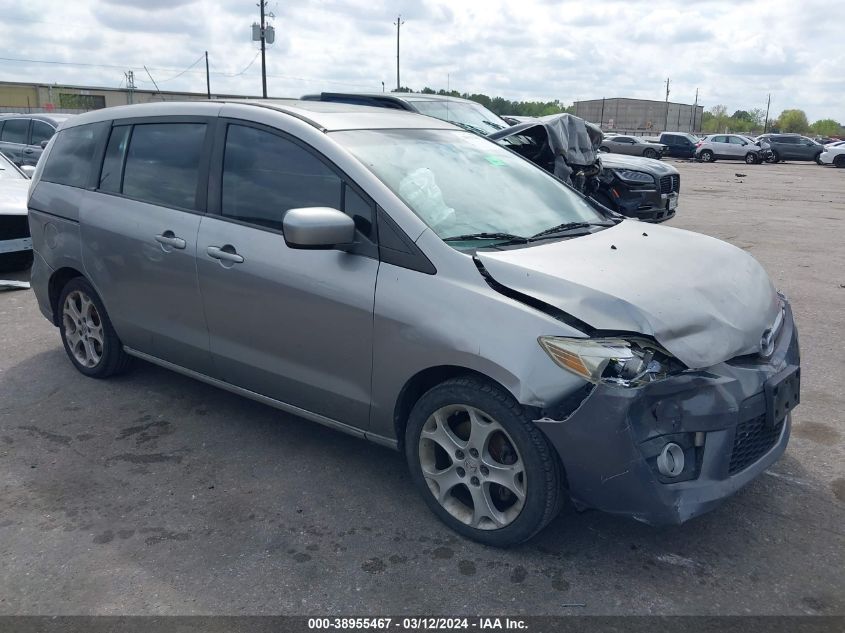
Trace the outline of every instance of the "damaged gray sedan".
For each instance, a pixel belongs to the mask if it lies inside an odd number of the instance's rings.
[[[709,510],[760,474],[785,451],[800,381],[798,338],[789,304],[749,253],[707,236],[617,217],[516,154],[485,138],[429,117],[340,104],[254,101],[150,104],[83,113],[57,134],[35,173],[29,203],[35,261],[31,279],[42,313],[58,327],[70,361],[82,374],[100,379],[125,370],[134,356],[319,423],[404,451],[414,483],[433,512],[456,532],[490,545],[505,546],[528,540],[555,517],[565,500],[655,524],[678,524]],[[189,151],[161,152],[176,141]]]

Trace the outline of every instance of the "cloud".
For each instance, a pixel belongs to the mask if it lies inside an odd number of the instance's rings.
[[[607,0],[587,5],[581,0],[461,0],[268,0],[268,18],[276,29],[276,42],[267,48],[268,89],[274,96],[297,96],[322,90],[378,90],[395,85],[395,19],[402,14],[401,81],[407,86],[456,89],[512,99],[571,100],[619,96],[663,100],[667,76],[671,78],[671,100],[692,103],[697,88],[705,108],[724,103],[730,111],[763,106],[770,91],[774,108],[804,107],[810,118],[845,118],[842,98],[845,49],[839,46],[842,19],[835,19],[837,3],[787,0],[701,0],[695,3],[672,0]],[[5,58],[102,64],[102,68],[0,61],[3,79],[117,86],[131,67],[139,83],[146,79],[145,64],[163,89],[205,92],[204,64],[175,76],[209,50],[212,92],[257,95],[261,88],[259,60],[243,72],[258,50],[250,35],[250,25],[259,18],[255,0],[40,0],[36,10],[32,3],[6,2],[0,27]]]

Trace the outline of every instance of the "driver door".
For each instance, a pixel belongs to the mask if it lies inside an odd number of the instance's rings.
[[[209,333],[210,348],[217,378],[226,382],[273,399],[360,428],[366,428],[369,420],[372,360],[374,298],[379,261],[374,232],[374,204],[325,159],[298,140],[272,128],[246,122],[222,120],[216,142],[216,170],[221,176],[209,189],[209,207],[216,210],[202,218],[197,241],[197,272]],[[314,206],[341,209],[354,218],[359,238],[351,250],[306,250],[287,247],[281,222],[288,209]]]

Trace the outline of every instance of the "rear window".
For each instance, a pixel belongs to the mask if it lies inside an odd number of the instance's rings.
[[[43,170],[41,179],[48,182],[76,187],[84,187],[88,186],[97,145],[102,135],[108,127],[108,123],[103,122],[72,127],[58,133]]]
[[[201,123],[136,124],[132,130],[126,155],[121,192],[126,196],[150,203],[196,210],[196,196],[199,179],[200,165],[207,124]],[[109,181],[109,186],[114,190],[113,172],[103,174]],[[119,151],[119,148],[109,147],[109,151]]]
[[[17,143],[22,144],[26,143],[29,123],[29,119],[7,119],[0,136],[0,140],[4,142]]]

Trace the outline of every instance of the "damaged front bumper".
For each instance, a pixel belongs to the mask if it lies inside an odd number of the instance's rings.
[[[573,413],[556,420],[554,407],[547,408],[536,423],[557,450],[565,469],[570,493],[576,505],[629,516],[652,525],[679,524],[708,511],[755,478],[779,458],[786,448],[790,432],[790,408],[797,403],[800,359],[798,339],[790,307],[786,303],[784,323],[770,358],[741,356],[703,370],[692,370],[637,388],[623,388],[602,383],[594,387]],[[657,460],[668,444],[675,444],[684,455],[682,472],[669,476],[662,472]]]

